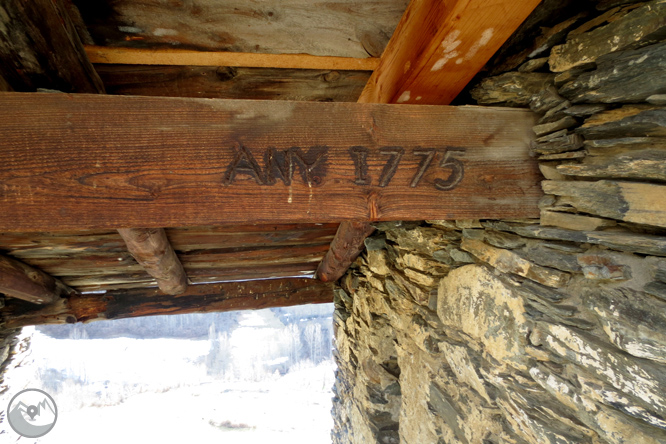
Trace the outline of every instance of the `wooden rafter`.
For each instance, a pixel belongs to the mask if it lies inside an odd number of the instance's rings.
[[[38,269],[12,258],[0,255],[0,292],[11,297],[24,300],[36,304],[50,304],[55,302],[63,296],[68,296],[75,293],[72,289],[68,287],[58,280]]]
[[[103,84],[87,57],[75,28],[62,1],[58,0],[45,0],[13,1],[1,1],[0,27],[3,31],[0,35],[0,75],[15,91],[33,91],[38,88],[54,89],[66,92],[97,93],[104,92]]]
[[[380,60],[379,66],[373,73],[358,101],[362,103],[399,103],[448,105],[508,38],[541,0],[497,0],[489,2],[485,0],[412,0],[402,18]],[[363,241],[372,231],[363,224],[343,222],[329,252],[318,269],[318,278],[325,280],[334,280],[340,278],[363,249]],[[405,219],[424,219],[415,214]],[[447,218],[456,217],[448,213]]]
[[[127,229],[119,229],[118,232],[125,242],[130,253],[135,259],[149,274],[155,278],[161,291],[167,294],[180,294],[186,290],[188,282],[187,276],[166,235],[163,228],[129,228]]]
[[[446,105],[450,103],[510,36],[540,2],[540,0],[453,0],[449,1],[433,0],[412,0],[404,14],[380,60],[380,64],[371,77],[359,100],[368,103],[398,103]]]
[[[379,62],[379,58],[364,58],[317,56],[306,54],[271,54],[228,52],[200,51],[176,49],[141,49],[117,47],[86,46],[85,51],[93,64],[148,65],[193,66],[214,66],[295,69],[371,71],[377,68]]]
[[[163,295],[156,289],[141,289],[109,291],[104,294],[83,294],[60,300],[53,304],[38,309],[9,301],[1,314],[5,327],[10,328],[44,324],[58,324],[159,315],[216,312],[290,306],[314,303],[329,303],[333,301],[333,285],[310,279],[275,279],[269,280],[192,285],[187,288],[186,292],[179,296]]]
[[[0,219],[0,231],[43,231],[131,227],[161,227],[233,223],[320,223],[344,220],[370,221],[416,219],[538,217],[539,170],[528,152],[534,118],[528,110],[463,107],[432,107],[361,104],[180,99],[91,95],[0,93],[0,146],[4,160],[0,168],[4,217]]]

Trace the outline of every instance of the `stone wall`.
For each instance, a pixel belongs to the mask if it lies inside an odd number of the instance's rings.
[[[483,79],[470,93],[481,105],[530,107],[541,116],[532,150],[545,178],[540,220],[478,220],[384,223],[366,243],[367,249],[341,281],[336,296],[335,322],[338,369],[333,411],[335,443],[452,443],[477,444],[524,443],[666,443],[666,108],[666,0],[643,3],[603,1],[605,10],[581,13],[543,31],[543,38],[533,41],[540,46],[505,64],[511,71]]]

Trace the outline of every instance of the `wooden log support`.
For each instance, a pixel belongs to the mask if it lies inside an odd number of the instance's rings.
[[[359,101],[371,103],[449,104],[511,35],[538,4],[541,0],[500,0],[489,2],[485,0],[412,0],[409,5],[381,57],[379,66],[372,75]]]
[[[141,289],[108,291],[104,294],[83,294],[60,300],[55,303],[36,310],[32,307],[13,301],[8,301],[2,313],[2,319],[6,328],[15,328],[29,325],[73,323],[158,315],[217,312],[258,309],[317,303],[329,303],[333,301],[333,284],[310,279],[275,279],[269,280],[192,285],[180,296],[164,295],[156,289]]]
[[[48,274],[15,259],[5,256],[0,256],[0,292],[10,297],[21,299],[36,304],[50,304],[55,302],[63,296],[68,296],[76,292]]]
[[[32,0],[28,1],[0,0],[0,30],[0,74],[15,91],[33,91],[39,88],[53,89],[65,92],[94,93],[104,93],[103,84],[89,60],[66,7],[61,0]]]
[[[533,138],[534,115],[530,111],[482,107],[441,107],[346,103],[323,103],[166,98],[73,94],[17,93],[0,93],[0,151],[4,162],[0,163],[0,197],[4,213],[0,221],[0,232],[41,231],[136,227],[152,228],[233,223],[315,223],[360,221],[539,217],[540,177],[536,161],[529,156],[529,145]]]
[[[241,67],[293,69],[372,71],[376,68],[379,62],[378,58],[362,58],[319,56],[304,54],[266,54],[235,52],[200,51],[176,49],[143,49],[115,47],[86,46],[85,50],[92,63],[101,64],[142,65]]]
[[[317,269],[317,278],[324,282],[329,282],[338,280],[346,271],[352,263],[364,249],[364,240],[376,229],[366,222],[342,222],[332,243],[329,250]]]
[[[167,238],[165,231],[161,228],[129,228],[127,229],[118,229],[118,233],[124,240],[130,253],[139,264],[152,276],[156,279],[158,286],[163,293],[173,295],[182,293],[186,290],[188,282],[187,276],[181,263]]]

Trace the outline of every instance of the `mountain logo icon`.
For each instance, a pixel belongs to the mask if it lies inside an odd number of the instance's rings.
[[[15,432],[24,437],[31,438],[35,438],[40,437],[48,433],[54,426],[57,419],[57,407],[55,401],[50,395],[43,391],[38,389],[26,389],[21,391],[12,398],[7,409],[8,414],[7,418],[10,425]]]

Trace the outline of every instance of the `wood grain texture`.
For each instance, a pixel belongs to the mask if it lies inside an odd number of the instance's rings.
[[[176,49],[146,49],[96,46],[86,46],[85,50],[91,62],[97,64],[146,65],[203,66],[215,66],[293,69],[371,71],[377,68],[379,59],[372,57],[357,58],[347,57],[315,56],[307,54],[267,54],[232,52],[199,51]]]
[[[245,223],[309,223],[354,220],[358,221],[538,217],[537,200],[541,197],[538,168],[528,153],[534,116],[529,111],[475,107],[439,107],[330,103],[237,101],[84,95],[4,93],[0,95],[0,149],[4,156],[0,171],[0,197],[6,214],[0,221],[0,231],[32,231]]]
[[[182,293],[186,290],[188,282],[187,276],[181,263],[167,238],[165,231],[161,228],[125,228],[117,230],[124,240],[130,253],[134,258],[149,274],[155,278],[158,286],[163,293],[173,295]]]
[[[359,101],[373,103],[449,104],[511,35],[541,0],[494,0],[490,2],[483,0],[457,0],[444,2],[435,0],[414,0],[409,5],[381,58],[379,67],[374,71]]]
[[[68,92],[95,93],[104,91],[103,85],[87,57],[74,25],[69,17],[67,8],[62,1],[42,0],[21,1],[4,0],[0,2],[0,30],[0,75],[15,91],[33,91],[40,87]]]
[[[76,295],[36,310],[24,304],[9,302],[1,314],[6,327],[10,328],[30,325],[70,323],[158,315],[217,312],[268,308],[317,303],[329,303],[333,301],[333,285],[310,279],[277,279],[271,280],[221,283],[189,286],[186,292],[179,296],[163,295],[156,289],[142,289],[110,291],[102,295],[96,294]]]
[[[373,0],[369,1],[345,0],[314,2],[307,0],[267,0],[259,2],[250,2],[243,0],[199,0],[195,2],[176,2],[168,0],[101,0],[97,1],[75,0],[94,40],[99,45],[133,47],[176,47],[202,50],[263,53],[304,53],[326,56],[356,57],[379,56],[408,4],[407,0]]]
[[[370,72],[356,71],[307,70],[251,68],[172,66],[101,65],[95,66],[104,83],[109,94],[176,97],[238,99],[354,102],[358,99],[370,75]]]
[[[350,222],[348,221],[341,224],[329,249],[319,266],[316,274],[317,278],[324,282],[328,282],[337,281],[346,271],[352,263],[364,249],[364,240],[376,229],[369,224],[364,222]]]
[[[10,257],[0,255],[0,292],[7,296],[24,300],[36,304],[47,304],[52,303],[59,299],[61,296],[68,295],[74,291],[61,282],[49,275],[37,269]]]
[[[198,283],[238,280],[312,276],[337,230],[339,224],[282,224],[278,225],[240,225],[181,227],[167,230],[167,236],[176,251],[184,262],[191,282]],[[67,285],[81,292],[118,289],[154,287],[158,284],[128,252],[125,242],[115,230],[85,230],[78,232],[0,233],[0,248],[10,255],[59,279]]]

